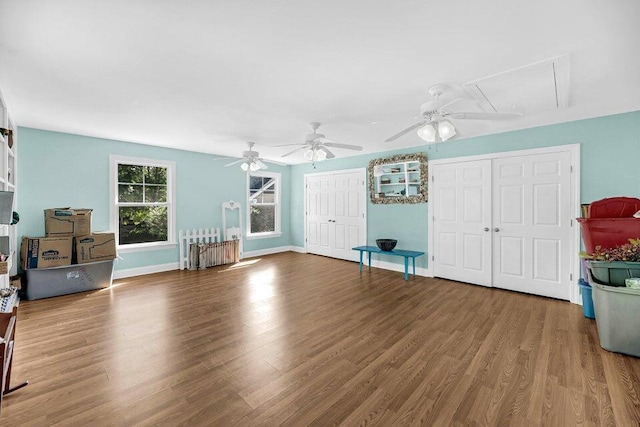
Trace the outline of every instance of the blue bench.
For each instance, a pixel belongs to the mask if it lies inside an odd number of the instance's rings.
[[[358,246],[351,249],[359,251],[360,258],[359,267],[359,271],[362,271],[363,259],[363,253],[366,252],[368,253],[368,263],[369,269],[371,266],[371,253],[378,253],[386,255],[396,256],[400,256],[404,257],[404,279],[407,280],[409,276],[408,271],[408,261],[411,257],[413,268],[413,274],[415,278],[415,258],[419,256],[424,255],[424,252],[417,251],[401,250],[383,251],[376,246]]]

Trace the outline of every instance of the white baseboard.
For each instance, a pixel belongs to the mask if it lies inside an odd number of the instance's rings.
[[[176,263],[171,263],[155,265],[148,266],[128,269],[119,270],[115,270],[113,276],[114,279],[118,279],[131,277],[143,275],[174,270],[179,270],[179,262],[174,262]]]
[[[371,267],[373,267],[392,271],[396,271],[404,273],[404,263],[395,263],[387,261],[383,261],[376,259],[371,259]],[[416,276],[429,277],[431,278],[434,277],[431,269],[429,268],[416,267]],[[363,257],[363,270],[368,268],[368,258],[366,254]],[[359,263],[358,254],[352,259],[345,259],[343,260]],[[410,260],[408,270],[410,275],[413,275],[413,270],[411,261]],[[306,253],[303,248],[296,248],[298,249],[302,249],[301,253]],[[293,251],[297,252],[299,250],[291,249]],[[340,257],[335,259],[341,259]]]
[[[293,246],[283,246],[279,247],[269,248],[265,249],[252,251],[244,251],[243,258],[249,258],[262,256],[279,253],[284,252],[292,251],[296,252],[298,251],[293,248],[297,248]]]
[[[180,269],[179,262],[171,263],[119,270],[115,270],[113,275],[114,279],[118,279],[143,275]],[[304,247],[292,246],[283,246],[279,247],[271,248],[260,250],[244,252],[244,258],[250,258],[290,251],[300,253],[306,253]],[[390,262],[373,259],[370,266],[393,271],[404,272],[404,265]],[[432,269],[426,268],[416,267],[416,275],[424,277],[433,277]],[[363,261],[363,269],[367,269],[368,264],[366,257]],[[410,263],[409,268],[409,273],[412,274],[413,270]]]
[[[404,273],[404,264],[400,264],[372,259],[370,266],[387,270],[396,271]],[[429,277],[433,277],[433,274],[430,268],[416,267],[416,276]],[[365,259],[363,259],[363,270],[368,268],[368,261]],[[412,275],[413,274],[413,270],[411,262],[409,264],[409,274]]]
[[[174,263],[169,263],[128,269],[116,270],[114,272],[113,278],[118,279],[143,275],[174,270],[178,270],[180,267],[179,261]],[[251,251],[245,251],[242,258],[249,258],[290,251],[304,253],[306,253],[304,248],[293,246],[283,246],[279,247],[271,248],[261,250]]]

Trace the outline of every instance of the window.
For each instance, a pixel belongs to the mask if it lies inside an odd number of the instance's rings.
[[[118,237],[119,249],[132,248],[146,248],[174,244],[174,182],[175,162],[127,158],[111,156],[110,168],[111,176],[111,192],[112,200],[111,227],[115,230]]]
[[[280,174],[267,172],[253,172],[248,175],[248,230],[247,237],[275,237],[280,235]]]

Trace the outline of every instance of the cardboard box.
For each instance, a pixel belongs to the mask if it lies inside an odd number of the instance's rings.
[[[10,272],[12,264],[11,256],[9,254],[5,260],[1,261],[0,262],[0,275],[8,274]]]
[[[10,240],[9,236],[0,236],[0,274],[8,274],[11,269],[13,258],[11,253]]]
[[[71,265],[73,237],[29,237],[25,236],[22,238],[21,251],[21,265],[23,270],[39,268],[44,268]]]
[[[76,261],[78,264],[82,264],[91,262],[113,260],[116,256],[115,233],[94,233],[86,236],[78,236],[74,237],[75,242],[74,246],[76,257]]]
[[[21,283],[21,276],[17,275],[12,277],[11,276],[9,285],[18,289],[19,290],[22,288]]]
[[[44,211],[45,221],[45,233],[47,237],[66,236],[83,236],[91,234],[91,219],[92,209],[72,209],[68,208],[57,208],[47,209]]]

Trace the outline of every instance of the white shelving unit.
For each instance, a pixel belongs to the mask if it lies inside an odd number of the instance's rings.
[[[8,130],[12,133],[11,137],[0,132],[0,190],[12,192],[16,193],[17,187],[17,139],[18,141],[17,127],[10,117],[7,105],[0,91],[0,128]],[[17,249],[17,226],[0,225],[0,236],[9,236],[10,242],[10,250],[13,259],[16,259]],[[9,274],[0,274],[0,288],[8,286],[9,275],[14,275],[17,271],[17,263],[14,261]],[[13,209],[17,211],[17,194],[14,194],[14,202]]]
[[[383,197],[414,197],[419,195],[420,177],[420,161],[407,161],[405,162],[393,163],[376,166],[374,173],[376,178],[376,192]]]

